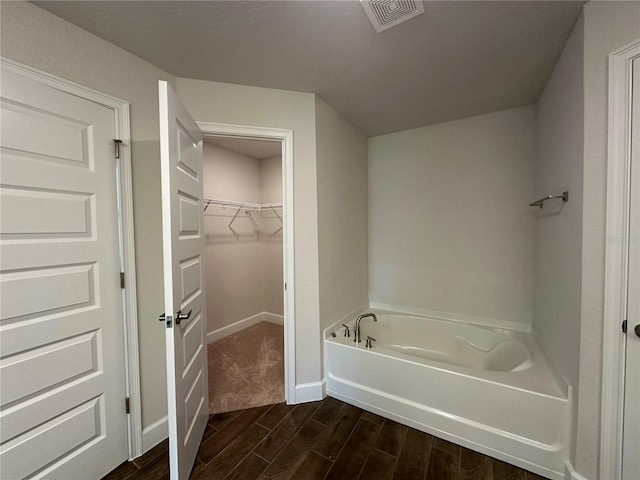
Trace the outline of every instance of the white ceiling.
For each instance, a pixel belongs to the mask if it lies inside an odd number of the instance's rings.
[[[280,141],[258,140],[239,138],[217,137],[205,137],[204,142],[218,146],[227,150],[245,155],[257,159],[264,159],[281,155],[282,151],[282,145]]]
[[[583,1],[425,1],[425,13],[380,34],[376,33],[358,1],[237,1],[167,1],[33,2],[38,5],[145,59],[176,76],[316,93],[369,136],[412,128],[536,102],[579,15]]]

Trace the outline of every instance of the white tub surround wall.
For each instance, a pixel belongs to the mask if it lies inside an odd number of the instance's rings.
[[[583,136],[584,129],[583,116],[584,101],[582,84],[583,52],[583,21],[581,16],[548,82],[537,106],[537,134],[538,156],[535,171],[535,197],[540,198],[547,194],[555,194],[569,190],[569,202],[554,201],[546,202],[543,209],[531,209],[535,216],[535,235],[534,330],[543,348],[553,360],[564,377],[574,386],[578,382],[581,282]]]
[[[537,135],[538,155],[535,174],[535,197],[540,198],[546,195],[569,191],[569,202],[554,201],[546,202],[543,209],[533,209],[536,219],[535,244],[534,318],[533,331],[540,345],[565,380],[576,389],[578,384],[580,348],[582,215],[584,112],[583,77],[583,43],[584,23],[581,15],[547,84],[537,105]],[[574,404],[572,422],[575,426],[577,408]],[[572,442],[573,451],[569,457],[575,459],[575,442]]]
[[[601,397],[602,393],[602,348],[604,305],[604,272],[605,260],[604,241],[618,241],[605,238],[608,113],[608,54],[640,38],[640,1],[621,2],[588,2],[584,8],[584,169],[582,248],[582,280],[577,435],[575,462],[574,466],[577,472],[589,480],[599,479]]]
[[[294,172],[295,272],[295,286],[296,384],[321,381],[321,345],[319,317],[318,246],[316,153],[315,148],[315,104],[314,95],[310,94],[197,80],[178,78],[176,82],[176,92],[181,101],[197,121],[203,122],[289,129],[293,131]]]
[[[158,79],[165,79],[174,85],[174,77],[144,60],[56,16],[27,2],[2,2],[0,17],[0,55],[130,102],[131,144],[121,146],[131,149],[136,250],[137,300],[138,311],[143,448],[147,450],[166,437],[166,379],[164,330],[156,320],[163,309],[162,243],[161,234],[158,96]]]
[[[489,318],[480,317],[473,315],[445,312],[430,309],[411,307],[375,302],[371,302],[369,306],[371,309],[375,309],[387,311],[392,311],[409,315],[414,315],[427,317],[439,320],[472,324],[488,327],[504,328],[515,331],[527,332],[531,332],[531,325],[527,323]]]
[[[562,479],[570,428],[570,405],[571,389],[557,380],[532,336],[526,333],[409,316],[375,310],[378,321],[367,318],[360,323],[362,343],[356,345],[353,334],[345,338],[343,325],[339,324],[325,331],[326,386],[328,394],[407,425],[519,466],[549,478]],[[366,336],[376,338],[371,349],[366,348]],[[353,318],[345,324],[353,329],[355,322]]]
[[[406,131],[369,138],[369,296],[370,302],[438,312],[439,316],[482,318],[488,321],[518,322],[528,327],[532,323],[535,221],[528,204],[534,200],[535,134],[535,107],[528,106]]]
[[[359,306],[368,303],[368,268],[367,175],[367,138],[321,99],[316,96],[316,145],[318,189],[319,260],[320,290],[320,316],[323,329]]]

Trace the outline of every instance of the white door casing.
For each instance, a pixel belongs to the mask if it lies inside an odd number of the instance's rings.
[[[631,141],[631,165],[629,235],[628,255],[629,261],[627,311],[626,360],[622,456],[622,480],[636,480],[640,471],[640,313],[640,58],[636,58],[633,62]]]
[[[185,480],[189,477],[208,419],[207,359],[205,337],[206,319],[204,305],[204,296],[202,256],[203,250],[203,205],[202,138],[199,128],[177,99],[175,94],[165,81],[159,81],[163,241],[164,303],[165,308],[169,446],[171,480]],[[181,322],[178,315],[185,315]]]
[[[0,306],[0,373],[2,380],[0,391],[0,478],[100,478],[128,457],[125,374],[125,351],[122,294],[120,287],[120,264],[116,161],[113,144],[116,123],[113,109],[6,69],[3,64],[0,186],[1,202],[0,223],[2,254],[0,260],[1,301]]]
[[[638,322],[638,257],[640,253],[638,223],[640,156],[638,152],[640,136],[639,132],[638,83],[637,63],[640,59],[640,39],[609,54],[608,145],[606,205],[605,277],[601,415],[599,478],[608,480],[635,479],[637,475],[638,450],[640,430],[638,413],[640,381],[637,369],[639,357],[635,326]],[[627,334],[622,332],[622,323],[627,319]]]
[[[206,122],[198,121],[197,125],[204,136],[211,136],[231,138],[274,140],[282,142],[282,194],[284,211],[283,216],[283,274],[284,336],[284,356],[285,370],[284,374],[285,400],[287,404],[297,404],[296,391],[295,306],[295,288],[294,213],[293,160],[294,156],[293,145],[293,131],[286,129]],[[300,399],[300,401],[307,401],[311,399]]]

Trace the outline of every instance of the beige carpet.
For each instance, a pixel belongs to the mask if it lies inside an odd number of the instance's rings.
[[[213,414],[284,402],[284,338],[282,326],[269,322],[261,322],[246,329],[209,344],[207,348],[208,357],[209,395],[209,413]]]

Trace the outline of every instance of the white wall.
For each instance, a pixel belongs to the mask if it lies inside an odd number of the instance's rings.
[[[205,142],[203,150],[203,173],[204,183],[203,188],[205,198],[219,199],[251,203],[260,203],[262,183],[261,178],[260,160],[249,156],[234,152],[212,144]]]
[[[406,131],[369,138],[369,226],[370,232],[369,283],[370,301],[442,312],[455,316],[468,316],[512,322],[520,322],[528,326],[532,320],[533,301],[534,219],[527,204],[534,200],[535,132],[535,107],[528,106]]]
[[[368,271],[367,170],[367,138],[321,99],[316,96],[316,143],[318,186],[318,216],[320,253],[319,258],[321,328],[326,328],[357,308],[368,303],[367,282]]]
[[[591,2],[585,5],[584,12],[584,171],[582,261],[582,292],[580,345],[579,398],[577,431],[576,470],[589,479],[597,479],[599,466],[601,397],[604,275],[604,254],[605,236],[607,137],[608,81],[607,55],[640,37],[640,1],[627,2]]]
[[[264,276],[264,249],[248,218],[242,212],[233,223],[233,231],[228,227],[229,217],[219,215],[232,215],[236,211],[230,207],[223,212],[221,208],[212,206],[205,214],[204,221],[205,241],[204,250],[207,314],[207,331],[211,332],[264,311],[265,299]],[[260,204],[261,183],[259,160],[206,143],[203,150],[204,198],[227,200]]]
[[[543,210],[537,210],[535,238],[534,331],[540,344],[567,383],[577,389],[579,370],[581,302],[582,210],[583,142],[584,135],[583,48],[584,23],[581,16],[572,32],[537,105],[537,134],[538,156],[536,167],[535,197],[540,197],[569,190],[569,202],[565,204],[556,201],[547,203]],[[574,404],[574,426],[577,412]]]
[[[278,203],[282,202],[282,158],[280,154],[272,157],[266,158],[260,160],[260,203]]]
[[[27,2],[1,2],[0,53],[7,58],[29,65],[123,99],[131,103],[131,119],[134,207],[136,242],[139,332],[143,429],[153,426],[166,415],[166,380],[164,332],[156,318],[163,308],[162,255],[161,234],[159,144],[157,81],[165,78],[175,87],[197,120],[288,128],[294,130],[296,225],[296,313],[299,319],[297,331],[298,364],[297,383],[317,381],[321,379],[320,338],[318,296],[318,245],[317,240],[315,138],[315,103],[313,94],[307,94],[183,79],[178,82],[170,75],[147,62]]]
[[[211,332],[262,312],[283,315],[283,268],[282,233],[271,234],[283,224],[276,218],[256,218],[262,233],[257,236],[249,219],[242,212],[234,222],[232,231],[228,226],[235,209],[231,206],[223,210],[212,206],[205,213],[205,267],[207,298],[207,331]],[[261,160],[227,150],[212,144],[204,143],[204,198],[254,203],[277,203],[282,201],[281,156]]]
[[[277,233],[274,233],[282,226],[282,222],[276,219],[265,220],[263,224],[266,231],[262,238],[264,265],[264,279],[263,283],[264,291],[265,311],[278,315],[284,315],[284,304],[283,254],[282,229]],[[278,155],[273,157],[262,159],[260,163],[261,195],[261,203],[282,203],[282,157]]]
[[[178,78],[176,82],[178,96],[195,119],[199,121],[288,129],[293,130],[294,146],[294,188],[295,256],[296,330],[296,384],[321,381],[319,305],[317,195],[316,156],[315,147],[315,106],[314,95],[310,94],[197,80]]]
[[[134,224],[135,229],[142,409],[143,429],[166,415],[165,331],[156,319],[163,310],[162,252],[161,233],[158,98],[158,79],[165,79],[174,84],[173,77],[149,63],[29,3],[23,2],[1,2],[0,52],[3,56],[128,101],[131,105],[131,145],[123,148],[131,148],[133,174]]]
[[[521,217],[519,210],[539,191],[525,181],[532,176],[529,128],[534,122],[532,110],[528,107],[371,139],[371,299],[529,322],[531,317],[532,244],[532,218]],[[316,156],[335,161],[341,156],[322,152],[333,143],[322,141],[316,153],[316,119],[319,131],[333,114],[314,95],[193,80],[177,79],[143,60],[27,2],[1,2],[0,53],[6,57],[130,101],[135,216],[142,387],[143,427],[147,427],[166,415],[164,332],[155,320],[162,309],[162,282],[157,79],[166,79],[175,84],[180,97],[197,120],[294,129],[296,253],[297,383],[320,380],[320,289],[333,279],[319,279],[319,264],[336,265],[331,258],[335,251],[318,244],[318,238],[330,238],[331,218],[318,221],[318,216],[333,211],[329,203],[335,180],[341,175],[338,163],[316,166]],[[603,294],[607,114],[607,54],[640,36],[640,2],[588,2],[584,12],[584,179],[579,389],[576,467],[587,479],[597,478],[599,452]],[[390,245],[389,258],[402,261],[408,275],[376,267],[387,260],[382,245]],[[384,217],[411,234],[406,240],[385,231]],[[367,170],[351,165],[350,179],[362,178]],[[563,363],[570,378],[576,367],[570,354]],[[442,259],[433,255],[434,247],[446,244]],[[550,113],[552,105],[543,97],[540,108]],[[389,285],[399,281],[408,288],[396,291]],[[425,266],[435,267],[437,274],[424,276]],[[542,339],[545,319],[535,323]],[[487,272],[483,291],[479,271]],[[561,141],[549,137],[547,141],[561,148]],[[513,295],[503,293],[512,280]],[[398,175],[403,165],[411,175]],[[358,261],[352,272],[363,272]],[[449,223],[448,211],[458,212]],[[379,181],[387,170],[389,181]],[[573,207],[575,185],[568,207]],[[348,184],[339,188],[347,196]],[[542,265],[535,275],[544,277]],[[449,293],[437,290],[447,284]],[[335,315],[327,309],[327,321]],[[510,235],[492,235],[502,230]]]

